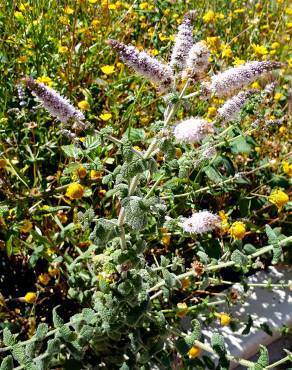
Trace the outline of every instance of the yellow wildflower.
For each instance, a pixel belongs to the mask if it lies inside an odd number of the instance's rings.
[[[38,280],[39,280],[41,284],[46,285],[48,284],[51,278],[49,274],[45,273],[43,273],[38,276]]]
[[[278,92],[276,94],[275,92],[274,99],[276,101],[277,101],[281,100],[284,96],[282,93]]]
[[[292,67],[292,59],[291,57],[288,61],[288,64],[291,69]]]
[[[33,225],[31,222],[32,221],[26,220],[24,220],[23,224],[20,230],[23,233],[27,233],[32,229]]]
[[[54,277],[58,275],[59,273],[59,269],[55,267],[50,266],[48,269],[48,272],[51,277]]]
[[[104,121],[107,121],[111,119],[112,118],[112,114],[110,113],[103,113],[105,114],[101,114],[99,117]]]
[[[236,14],[244,13],[246,10],[245,8],[238,8],[240,9],[235,9],[234,12]]]
[[[231,318],[229,315],[223,312],[219,313],[215,313],[215,316],[219,319],[221,327],[222,326],[226,326],[230,324]]]
[[[77,173],[79,177],[80,178],[82,179],[86,177],[87,173],[87,171],[85,167],[84,166],[80,166],[77,171]]]
[[[25,19],[22,12],[18,11],[15,11],[14,14],[15,18],[20,22],[24,22],[25,20]]]
[[[109,4],[108,7],[110,10],[114,10],[118,8],[117,7],[116,4]]]
[[[96,26],[100,25],[100,20],[96,19],[93,19],[91,23],[91,25],[94,27],[98,27]]]
[[[207,116],[208,118],[212,118],[216,116],[217,110],[216,108],[211,106],[212,107],[208,107],[208,111]]]
[[[215,36],[216,37],[207,37],[206,44],[207,42],[207,45],[215,49],[218,49],[220,46],[220,42],[219,38]]]
[[[240,57],[235,57],[233,62],[231,63],[234,65],[241,65],[245,63],[246,61],[242,59],[238,58]]]
[[[78,107],[82,110],[85,111],[90,109],[90,104],[85,100],[83,100],[78,103]]]
[[[149,5],[148,6],[148,2],[144,2],[140,4],[139,8],[142,10],[143,10],[147,9]]]
[[[69,47],[60,45],[58,49],[59,53],[64,54],[68,52],[68,48]]]
[[[183,154],[181,149],[180,148],[176,148],[175,151],[176,158],[179,159],[182,155]]]
[[[107,75],[109,75],[115,72],[115,66],[113,65],[106,65],[102,67],[101,68],[102,72]]]
[[[188,307],[186,303],[184,302],[182,303],[178,303],[177,306],[176,316],[180,317],[181,318],[185,316],[188,312]]]
[[[280,43],[278,42],[273,42],[271,45],[271,49],[278,49],[280,47]]]
[[[36,293],[32,292],[28,292],[24,297],[24,301],[27,303],[35,303],[37,299],[37,297]]]
[[[251,45],[255,53],[259,55],[266,55],[268,52],[267,48],[265,46],[252,43],[254,44]]]
[[[30,3],[21,3],[19,6],[19,10],[22,12],[26,12],[32,10],[32,7],[28,4]]]
[[[281,135],[285,135],[287,132],[287,128],[285,126],[281,126],[279,129],[279,132]]]
[[[71,183],[68,187],[66,191],[66,196],[70,198],[71,199],[79,199],[83,197],[84,193],[84,189],[82,185],[78,183]]]
[[[223,232],[227,232],[228,231],[230,226],[228,222],[228,218],[229,218],[227,214],[226,214],[224,210],[220,210],[222,211],[219,211],[219,216],[221,220],[221,227],[223,231]]]
[[[64,9],[65,14],[72,15],[74,12],[74,10],[68,6],[67,5]]]
[[[256,81],[255,82],[251,84],[251,87],[254,89],[260,89],[261,88],[260,84]]]
[[[233,239],[238,240],[242,240],[246,234],[246,229],[245,224],[239,221],[235,221],[231,226],[229,230],[229,233]]]
[[[202,351],[200,347],[193,345],[195,346],[190,347],[192,348],[188,351],[188,356],[190,359],[194,359],[198,357],[199,355],[200,357],[201,351]]]
[[[286,23],[287,28],[292,28],[292,22],[287,22],[289,23]]]
[[[60,16],[59,19],[60,22],[64,25],[68,25],[70,24],[70,20],[69,18],[64,16]]]
[[[223,49],[222,53],[222,57],[231,58],[233,56],[233,52],[231,48],[229,47],[225,47],[227,48]]]
[[[160,41],[164,41],[168,39],[167,35],[166,37],[161,31],[158,35],[158,36],[160,40]]]
[[[93,4],[97,3],[98,0],[89,0],[87,1],[91,4]]]
[[[40,76],[42,77],[38,77],[36,80],[37,82],[42,83],[50,87],[52,86],[53,82],[51,78],[47,76]]]
[[[91,170],[90,173],[90,179],[93,180],[98,180],[102,178],[102,172],[94,170]]]
[[[161,243],[166,247],[168,247],[170,244],[171,239],[170,235],[164,234],[161,239]]]
[[[274,204],[278,209],[278,211],[281,211],[283,207],[287,204],[289,200],[289,196],[284,192],[280,190],[274,190],[270,195],[268,198],[270,202]]]
[[[282,166],[284,173],[288,175],[290,177],[292,177],[292,164],[289,164],[287,161],[283,160],[282,162]]]
[[[211,23],[215,21],[216,19],[216,15],[214,11],[210,10],[203,16],[203,21],[206,23]]]

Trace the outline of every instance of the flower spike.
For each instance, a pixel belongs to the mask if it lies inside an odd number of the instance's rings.
[[[143,51],[141,52],[131,45],[126,45],[118,41],[114,40],[108,40],[108,44],[119,54],[122,59],[128,66],[132,68],[139,74],[143,76],[159,86],[159,90],[163,91],[167,90],[171,88],[173,83],[173,73],[170,67],[162,63],[155,58]]]

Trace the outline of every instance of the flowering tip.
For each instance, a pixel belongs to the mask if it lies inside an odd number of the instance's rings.
[[[247,90],[249,91],[244,91],[239,93],[235,96],[227,100],[222,107],[218,109],[218,114],[221,119],[226,122],[233,120],[239,113],[242,107],[243,107],[247,100],[249,98],[257,91],[255,90]]]
[[[215,215],[208,211],[200,211],[195,213],[190,217],[185,219],[181,225],[184,231],[186,232],[199,234],[214,230],[215,229],[221,227],[221,223],[219,215]]]
[[[193,44],[193,28],[191,22],[195,13],[192,11],[186,13],[181,24],[178,28],[178,32],[175,39],[175,43],[172,52],[170,63],[171,68],[180,71],[185,67],[188,54]]]
[[[58,118],[62,122],[66,123],[72,121],[81,121],[85,119],[85,118],[82,112],[74,107],[69,101],[69,100],[61,96],[58,92],[42,83],[37,82],[37,81],[30,77],[26,77],[22,79],[24,83],[32,92],[38,99],[46,110],[54,117]]]
[[[211,81],[210,88],[212,93],[218,96],[227,96],[231,95],[243,87],[248,85],[253,82],[261,75],[268,72],[282,67],[284,65],[282,63],[275,61],[253,61],[247,63],[230,68],[221,73],[218,74],[211,77]]]
[[[120,56],[125,63],[135,71],[139,74],[150,80],[158,86],[160,91],[164,91],[170,89],[173,83],[173,73],[171,69],[168,65],[164,64],[144,51],[140,51],[131,45],[126,45],[118,41],[114,40],[108,40],[110,45]]]
[[[189,143],[189,144],[198,142],[202,139],[207,135],[213,132],[213,127],[211,123],[206,120],[199,118],[191,118],[178,123],[174,130],[174,134],[175,138],[178,143]]]

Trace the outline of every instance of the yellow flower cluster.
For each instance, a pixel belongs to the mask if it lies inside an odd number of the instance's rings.
[[[245,237],[246,233],[246,228],[244,223],[239,221],[237,221],[233,223],[229,229],[229,233],[231,237],[235,240],[241,240]]]
[[[37,297],[36,293],[32,292],[28,292],[24,297],[24,301],[27,303],[30,303],[31,304],[36,302],[37,298]]]
[[[287,204],[289,200],[289,196],[284,192],[280,190],[274,190],[270,195],[268,198],[270,202],[274,204],[278,209],[278,211],[281,211],[286,204]]]
[[[215,315],[218,319],[220,323],[221,326],[227,326],[229,325],[231,321],[231,317],[227,314],[223,312],[219,313],[215,313]]]
[[[292,177],[292,164],[288,164],[290,163],[286,161],[282,161],[282,166],[284,173],[288,175],[290,177]]]
[[[68,187],[66,191],[66,196],[70,198],[71,199],[80,199],[83,197],[84,193],[84,189],[82,185],[78,183],[71,183]]]
[[[224,19],[224,14],[222,13],[215,12],[212,10],[208,10],[203,17],[203,21],[208,24],[216,22],[218,20]]]

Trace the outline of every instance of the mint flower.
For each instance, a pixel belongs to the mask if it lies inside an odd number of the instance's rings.
[[[191,11],[186,13],[183,20],[181,24],[178,28],[178,32],[175,39],[175,43],[172,52],[170,63],[171,68],[181,70],[185,67],[187,58],[190,50],[193,44],[193,37],[192,32],[193,34],[192,20],[195,14],[195,11]]]
[[[222,107],[218,109],[218,113],[221,118],[226,122],[233,120],[237,116],[241,109],[244,105],[249,97],[256,91],[252,90],[249,90],[247,91],[241,92],[235,96],[230,99],[227,100]]]
[[[175,138],[178,143],[189,143],[189,144],[198,142],[204,138],[207,135],[213,132],[213,127],[211,123],[203,119],[199,118],[191,118],[178,123],[174,130],[174,134]]]
[[[184,231],[186,232],[199,234],[214,230],[215,229],[219,227],[220,227],[221,221],[219,216],[215,215],[208,211],[201,211],[194,213],[191,217],[187,218],[186,217],[181,225]]]
[[[118,41],[114,40],[109,40],[108,42],[111,47],[118,53],[124,62],[136,72],[141,75],[148,79],[152,82],[158,85],[160,91],[164,91],[170,89],[173,84],[173,73],[171,69],[168,65],[162,63],[155,58],[143,51],[141,52],[131,45],[126,45]]]
[[[231,68],[230,68],[223,72],[218,74],[211,77],[211,83],[206,83],[203,87],[205,94],[209,95],[213,94],[220,97],[229,96],[233,94],[240,89],[248,85],[256,80],[262,74],[282,67],[282,63],[274,61],[253,61]]]
[[[66,123],[69,121],[77,121],[84,120],[85,118],[82,112],[74,107],[67,99],[63,97],[57,92],[53,89],[43,84],[44,83],[39,83],[30,77],[23,78],[23,80],[26,85],[39,100],[45,109],[54,117],[58,118],[61,122]]]

